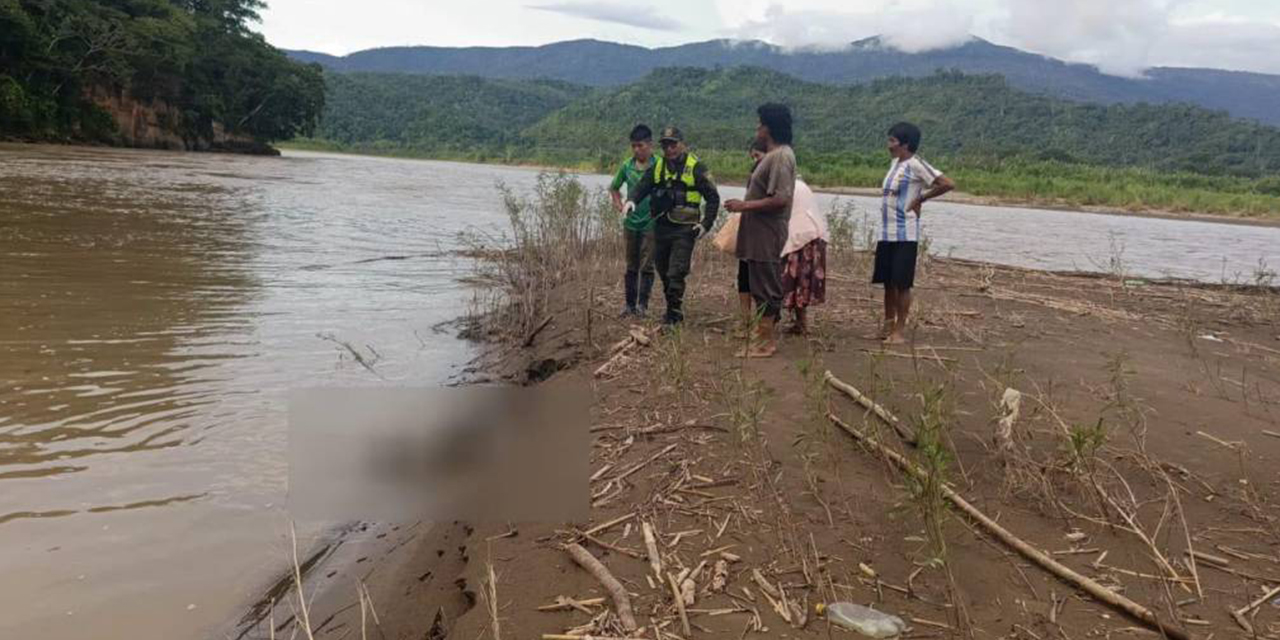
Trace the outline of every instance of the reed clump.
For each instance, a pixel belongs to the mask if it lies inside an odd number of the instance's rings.
[[[473,317],[487,335],[526,336],[546,318],[548,297],[556,287],[572,279],[584,282],[596,277],[600,271],[591,266],[618,255],[620,240],[616,232],[618,216],[602,190],[590,190],[569,173],[541,173],[530,196],[520,195],[503,183],[498,185],[507,215],[508,227],[496,233],[480,230],[465,232],[461,239],[467,254],[474,258],[473,274],[468,280],[481,287],[472,309]]]

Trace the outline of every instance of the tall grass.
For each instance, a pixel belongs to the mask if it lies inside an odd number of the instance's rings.
[[[508,227],[497,237],[474,231],[463,234],[462,241],[476,259],[476,280],[500,295],[486,299],[486,308],[477,310],[495,332],[523,336],[534,330],[546,316],[550,293],[561,284],[574,280],[581,282],[583,297],[587,296],[597,271],[590,265],[617,255],[621,248],[617,214],[603,191],[588,189],[574,177],[566,174],[543,172],[539,177],[531,195],[520,195],[505,185],[498,185],[508,217]]]

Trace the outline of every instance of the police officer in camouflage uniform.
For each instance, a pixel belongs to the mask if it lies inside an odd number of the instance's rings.
[[[655,219],[655,263],[662,282],[667,309],[662,322],[665,328],[683,322],[682,304],[695,243],[712,228],[720,206],[720,197],[707,166],[687,150],[682,133],[675,126],[663,129],[659,142],[662,152],[633,191],[628,193],[627,212],[633,210],[637,203],[649,198],[651,212]]]

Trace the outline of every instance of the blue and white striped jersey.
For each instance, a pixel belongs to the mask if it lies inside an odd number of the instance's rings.
[[[921,236],[921,226],[919,218],[914,212],[908,210],[911,203],[925,190],[932,187],[935,182],[942,174],[918,156],[914,156],[904,161],[895,158],[884,180],[880,232],[877,240],[889,242],[918,242]]]

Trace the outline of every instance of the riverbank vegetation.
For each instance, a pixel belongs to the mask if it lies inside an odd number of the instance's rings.
[[[124,143],[117,121],[103,105],[115,99],[141,105],[159,114],[156,126],[187,140],[215,140],[215,132],[265,142],[310,134],[324,104],[324,78],[318,66],[293,62],[251,29],[265,3],[260,0],[0,0],[0,138],[52,141]]]
[[[708,160],[721,180],[744,180],[750,167],[744,152],[755,125],[753,108],[763,100],[782,100],[792,105],[797,117],[797,155],[803,173],[812,183],[827,187],[878,187],[887,161],[882,149],[884,129],[898,119],[914,120],[926,130],[922,154],[960,180],[964,190],[975,195],[1054,204],[1260,216],[1280,214],[1280,129],[1185,105],[1097,105],[1072,102],[1013,90],[1001,77],[941,72],[928,78],[896,78],[855,86],[833,86],[804,82],[776,72],[746,68],[715,70],[682,68],[659,70],[633,84],[600,90],[561,82],[372,74],[328,74],[329,100],[315,137],[294,142],[304,148],[509,164],[532,164],[608,172],[626,151],[623,136],[636,121],[681,126],[698,154]]]

